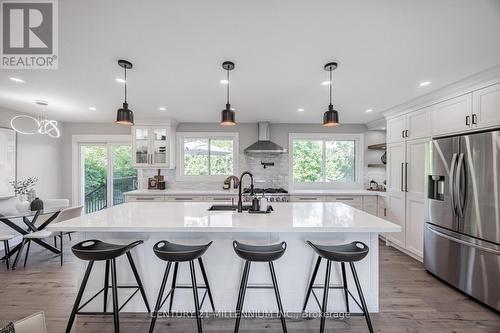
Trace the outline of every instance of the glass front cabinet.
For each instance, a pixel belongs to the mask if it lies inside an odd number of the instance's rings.
[[[132,127],[133,147],[133,163],[136,168],[175,168],[175,127],[170,124],[160,125],[138,125]]]

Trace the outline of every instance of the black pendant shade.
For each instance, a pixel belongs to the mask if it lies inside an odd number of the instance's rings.
[[[230,83],[229,76],[229,71],[233,70],[235,68],[235,64],[234,63],[229,61],[225,61],[222,65],[223,69],[227,70],[227,86],[226,90],[227,98],[226,107],[221,113],[221,123],[219,123],[223,126],[231,126],[236,125],[235,117],[235,113],[231,108],[229,100],[229,87]]]
[[[131,126],[134,125],[134,115],[132,110],[128,109],[128,103],[123,103],[123,107],[117,110],[117,116],[116,123],[118,124],[127,125]]]
[[[124,80],[125,78],[124,87],[124,102],[122,108],[118,109],[117,112],[116,123],[122,125],[126,125],[130,126],[134,125],[134,116],[133,111],[128,108],[127,97],[127,69],[130,69],[134,66],[129,61],[125,60],[117,60],[120,67],[124,68]]]
[[[231,126],[236,124],[235,119],[235,112],[230,108],[230,104],[226,104],[226,109],[222,110],[221,115],[221,125],[227,126]]]
[[[328,111],[325,112],[323,116],[323,126],[327,127],[331,127],[338,126],[339,124],[339,120],[338,111],[334,110],[332,102],[332,86],[333,82],[332,81],[333,77],[332,76],[333,70],[335,70],[338,66],[337,62],[333,62],[326,64],[324,67],[325,70],[330,72],[330,79],[329,83],[330,91],[330,102],[328,107]]]
[[[329,110],[324,113],[323,120],[323,126],[328,127],[338,126],[339,124],[338,117],[338,113],[337,111],[333,109],[333,105],[331,103],[329,106]]]

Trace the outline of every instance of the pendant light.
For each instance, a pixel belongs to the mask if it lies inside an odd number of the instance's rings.
[[[118,60],[118,65],[124,69],[124,81],[125,79],[124,86],[124,100],[123,107],[117,110],[117,114],[116,123],[118,124],[131,126],[134,125],[134,116],[133,111],[128,108],[127,97],[127,69],[131,69],[133,66],[131,62],[124,60]]]
[[[330,62],[332,63],[327,63],[324,67],[325,70],[330,72],[330,79],[329,83],[330,93],[330,102],[328,107],[328,111],[325,112],[323,118],[323,126],[327,127],[331,127],[338,126],[339,124],[338,111],[337,111],[333,109],[332,100],[332,75],[333,71],[337,68],[338,64],[335,62]]]
[[[225,61],[222,65],[223,69],[227,70],[227,87],[226,92],[227,98],[226,103],[226,107],[221,113],[221,125],[226,126],[232,126],[236,124],[235,119],[235,113],[231,108],[229,98],[229,88],[230,84],[229,75],[229,71],[233,70],[235,68],[235,64],[234,63],[229,61]]]

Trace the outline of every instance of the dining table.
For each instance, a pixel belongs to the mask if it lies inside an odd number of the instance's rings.
[[[15,207],[0,210],[0,221],[13,230],[23,236],[33,232],[45,229],[49,224],[55,220],[61,211],[67,207],[67,205],[47,205],[44,209],[38,210],[18,211]],[[60,254],[60,250],[42,239],[32,239],[33,242],[56,254]],[[21,244],[18,244],[9,251],[9,257],[12,257],[21,248]],[[42,216],[47,217],[41,224],[37,225],[37,220]],[[5,256],[0,259],[0,260],[4,260]]]

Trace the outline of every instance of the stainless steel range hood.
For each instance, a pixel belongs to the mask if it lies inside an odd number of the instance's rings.
[[[258,122],[258,141],[245,149],[243,153],[271,153],[278,154],[287,152],[287,150],[275,143],[269,140],[269,122]]]

